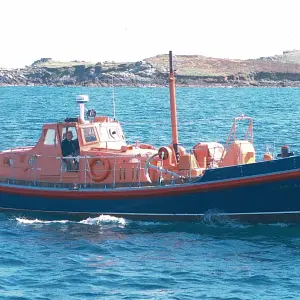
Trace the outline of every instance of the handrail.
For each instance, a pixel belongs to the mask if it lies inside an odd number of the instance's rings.
[[[149,175],[148,169],[151,168],[163,173],[170,175],[177,178],[184,179],[185,179],[185,176],[183,176],[174,172],[168,170],[163,168],[160,166],[156,166],[151,164],[151,160],[155,157],[159,155],[160,154],[156,153],[148,158],[146,162],[144,170],[146,178],[150,181],[148,182],[152,182]]]
[[[213,168],[218,167],[219,163],[222,161],[222,157],[224,154],[224,149],[226,153],[226,151],[225,147],[217,145],[213,147],[208,147],[210,154],[212,153],[211,159],[210,162],[210,168]],[[190,152],[196,157],[196,149],[192,148],[191,150],[190,148]],[[221,149],[222,151],[222,153],[218,157],[216,149]]]
[[[253,143],[253,119],[250,117],[245,116],[242,114],[241,116],[233,118],[233,123],[226,141],[224,148],[224,150],[221,157],[221,161],[224,159],[225,153],[228,149],[229,147],[229,143],[232,141],[236,141],[236,129],[237,123],[238,121],[247,120],[249,121],[249,124],[245,135],[244,140],[248,140],[250,137],[250,141],[252,145]]]
[[[32,181],[35,186],[37,181],[42,182],[46,182],[45,180],[41,180],[38,175],[38,172],[42,172],[44,170],[48,170],[43,176],[52,176],[46,174],[46,173],[53,174],[53,171],[60,171],[56,173],[59,177],[57,183],[63,183],[64,174],[70,173],[77,173],[81,178],[81,182],[85,187],[89,183],[87,178],[90,178],[90,183],[93,184],[94,183],[91,176],[88,177],[87,174],[91,172],[89,163],[89,159],[94,158],[102,158],[112,159],[113,163],[109,169],[110,172],[113,172],[113,179],[112,186],[115,187],[116,186],[117,159],[123,159],[125,155],[116,155],[118,154],[110,155],[86,155],[70,156],[66,157],[60,156],[36,154],[22,153],[22,159],[25,163],[25,165],[16,165],[16,162],[18,162],[20,157],[20,153],[14,153],[8,152],[9,158],[9,163],[7,164],[1,162],[0,167],[6,167],[11,169],[9,179],[14,181],[25,180],[24,177],[17,178],[17,170],[30,170],[31,172],[28,181]],[[76,159],[77,161],[84,160],[84,164],[81,168],[77,170],[67,171],[63,163],[61,163],[60,168],[41,168],[38,162],[42,158],[50,158],[62,161],[65,160],[72,160]],[[136,183],[139,187],[141,184],[141,175],[145,166],[142,163],[141,156],[137,153],[138,154],[126,155],[126,158],[130,160],[134,158],[135,159],[132,163],[135,167],[134,176],[125,178],[127,179],[132,178],[128,182]]]

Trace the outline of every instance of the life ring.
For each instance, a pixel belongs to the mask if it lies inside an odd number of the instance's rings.
[[[110,164],[108,159],[103,157],[96,157],[91,159],[90,158],[89,163],[90,175],[93,181],[98,182],[100,182],[104,180],[108,177],[110,170]],[[95,167],[99,165],[101,166],[101,170],[96,171],[95,168]],[[100,173],[97,172],[101,171],[100,172]]]
[[[159,147],[158,154],[160,159],[166,160],[172,157],[172,150],[170,148],[166,147],[161,147],[160,149]]]

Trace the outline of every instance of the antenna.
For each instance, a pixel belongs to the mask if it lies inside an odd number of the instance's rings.
[[[114,84],[114,76],[112,75],[111,74],[112,78],[112,94],[113,110],[113,118],[115,122],[116,116],[116,110],[115,99]]]

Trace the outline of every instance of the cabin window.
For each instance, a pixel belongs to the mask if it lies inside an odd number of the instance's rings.
[[[114,140],[119,140],[118,131],[117,133],[117,128],[115,127],[108,127],[108,131],[109,139]]]
[[[44,144],[45,145],[56,145],[58,143],[55,129],[47,129],[47,131],[45,135]]]
[[[62,131],[62,140],[66,138],[66,133],[67,131],[71,131],[73,135],[73,140],[76,139],[77,139],[77,132],[75,127],[64,127]]]
[[[93,127],[86,127],[88,128],[83,128],[83,132],[84,138],[86,143],[89,143],[97,141],[97,140],[94,129]]]
[[[99,128],[100,137],[101,141],[123,141],[124,139],[124,137],[121,129],[117,126],[105,126],[105,127],[100,125]]]
[[[99,128],[100,137],[100,141],[108,141],[109,137],[108,139],[108,133],[107,128],[100,125]]]

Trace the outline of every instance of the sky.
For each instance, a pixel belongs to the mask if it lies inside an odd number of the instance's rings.
[[[172,0],[50,0],[0,0],[0,68],[15,68],[24,67],[43,57],[47,57],[62,61],[81,60],[93,62],[114,61],[120,62],[131,61],[137,61],[160,54],[166,54],[171,49],[175,55],[186,54],[195,54],[213,57],[243,59],[280,54],[286,50],[300,49],[300,28],[299,24],[300,0]]]

